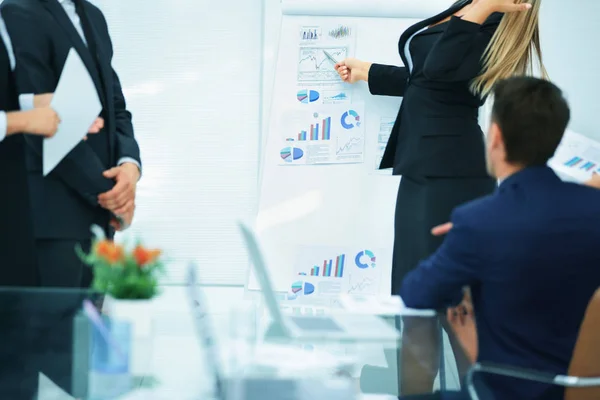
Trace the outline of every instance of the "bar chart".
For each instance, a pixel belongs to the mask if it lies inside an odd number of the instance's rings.
[[[600,172],[600,168],[598,168],[598,164],[593,161],[585,160],[584,158],[577,156],[570,158],[570,159],[564,163],[565,166],[571,168],[576,168],[585,171],[595,171]]]
[[[333,259],[324,260],[322,266],[316,266],[312,267],[309,274],[302,272],[298,275],[307,275],[315,277],[344,278],[345,254],[342,254]]]
[[[588,171],[592,171],[593,170],[599,165],[592,161],[587,161],[583,158],[578,156],[575,156],[570,159],[564,163],[565,166],[573,168],[578,168],[582,170]]]
[[[300,141],[308,141],[327,140],[331,140],[331,117],[327,117],[319,123],[313,124],[310,125],[309,131],[303,130],[298,133],[297,140]]]

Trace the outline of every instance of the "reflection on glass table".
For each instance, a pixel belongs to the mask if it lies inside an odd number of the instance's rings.
[[[269,326],[270,318],[263,301],[239,288],[200,287],[205,299],[204,324],[198,327],[186,288],[164,288],[162,295],[151,303],[151,337],[140,340],[130,334],[137,321],[135,317],[124,321],[103,320],[113,343],[87,317],[82,308],[84,300],[89,300],[100,312],[106,302],[101,295],[87,291],[0,288],[0,356],[0,399],[32,399],[40,384],[45,392],[55,385],[78,399],[199,399],[218,398],[220,391],[235,395],[234,387],[250,391],[253,383],[264,384],[283,377],[300,379],[315,391],[319,381],[322,385],[336,383],[336,390],[352,390],[349,399],[361,392],[398,395],[400,375],[417,376],[424,369],[420,357],[432,344],[425,341],[393,343],[372,341],[275,338],[265,340],[264,334]],[[447,388],[459,387],[454,368],[445,368],[445,378]],[[324,309],[316,310],[306,306],[289,312],[301,315],[311,313],[335,314],[335,310]],[[425,317],[403,316],[403,323],[394,318],[385,320],[391,326],[411,326],[408,319],[425,321]],[[399,355],[411,354],[415,365],[398,372]],[[109,397],[97,390],[111,385],[124,391],[121,396]],[[443,363],[449,366],[454,363],[451,354],[444,354]],[[132,355],[128,363],[122,363],[119,355]],[[136,363],[144,366],[144,373],[136,373]],[[430,324],[437,324],[436,317],[429,317]]]

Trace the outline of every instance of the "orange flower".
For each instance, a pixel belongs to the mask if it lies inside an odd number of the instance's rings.
[[[116,263],[123,260],[124,252],[122,246],[116,244],[112,241],[106,240],[102,240],[96,244],[95,249],[96,254],[104,259],[108,262],[112,264]]]
[[[139,266],[143,266],[153,262],[161,255],[161,251],[156,249],[147,249],[140,245],[138,245],[133,252],[133,256]]]

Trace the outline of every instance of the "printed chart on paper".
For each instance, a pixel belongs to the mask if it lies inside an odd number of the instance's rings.
[[[339,247],[331,246],[302,246],[296,258],[293,275],[290,279],[287,299],[303,303],[313,302],[336,298],[341,295],[377,295],[380,290],[382,271],[381,265],[385,265],[387,254],[383,250],[365,247],[361,248],[349,246]]]
[[[315,81],[334,82],[341,80],[335,68],[335,62],[328,57],[328,53],[335,61],[341,61],[347,57],[348,51],[348,47],[301,47],[300,51],[298,67],[298,83]]]
[[[365,142],[364,115],[364,104],[360,103],[349,105],[344,104],[328,105],[318,105],[290,110],[282,114],[280,125],[281,134],[280,165],[301,165],[354,163],[363,162]]]
[[[600,143],[589,138],[571,131],[567,131],[564,136],[554,156],[549,162],[549,166],[556,171],[565,175],[578,182],[583,182],[591,178],[593,173],[600,173]]]

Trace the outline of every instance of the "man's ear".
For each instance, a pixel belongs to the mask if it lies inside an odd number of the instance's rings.
[[[503,147],[503,140],[501,132],[499,125],[495,122],[492,122],[489,129],[488,138],[488,144],[490,149],[496,149],[500,147]]]

